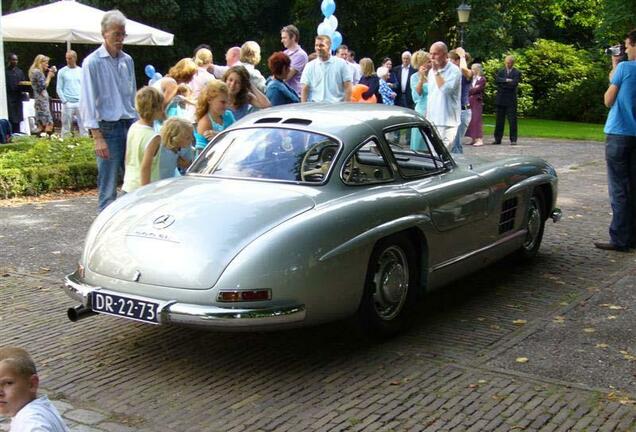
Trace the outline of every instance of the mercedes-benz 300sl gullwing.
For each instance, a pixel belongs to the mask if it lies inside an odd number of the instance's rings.
[[[67,276],[64,286],[68,295],[82,304],[68,310],[72,321],[96,313],[161,325],[185,325],[224,331],[242,329],[257,331],[309,325],[349,318],[370,334],[383,336],[395,333],[417,306],[417,297],[509,255],[532,259],[540,247],[546,219],[559,220],[560,212],[555,206],[558,182],[554,168],[539,158],[523,156],[487,163],[455,162],[431,125],[412,110],[368,104],[298,104],[256,112],[214,138],[183,176],[153,183],[116,200],[96,218],[86,237],[84,250],[75,272]]]

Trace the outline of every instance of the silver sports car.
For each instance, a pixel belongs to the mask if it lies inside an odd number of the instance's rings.
[[[220,330],[257,330],[309,325],[351,317],[369,334],[388,335],[398,330],[415,307],[418,295],[437,288],[510,254],[530,259],[538,252],[547,218],[558,221],[556,172],[546,161],[532,157],[516,157],[491,163],[456,163],[444,147],[433,127],[412,110],[373,104],[299,104],[256,112],[216,137],[201,154],[184,176],[153,183],[115,201],[99,215],[88,232],[78,268],[64,280],[67,294],[82,304],[68,310],[69,318],[74,321],[98,312],[147,323],[185,325]]]

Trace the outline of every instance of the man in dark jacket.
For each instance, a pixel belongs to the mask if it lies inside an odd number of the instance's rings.
[[[18,62],[18,57],[15,53],[10,53],[7,60],[8,66],[6,72],[7,101],[9,122],[11,123],[13,133],[20,132],[20,123],[23,119],[22,92],[19,82],[26,81],[25,73],[17,66]]]
[[[396,94],[395,103],[396,105],[413,109],[414,107],[411,90],[410,81],[412,75],[417,72],[411,65],[411,54],[408,50],[402,53],[402,64],[393,68],[393,73],[397,79],[397,85],[395,89]]]
[[[511,145],[517,144],[517,90],[521,75],[519,71],[513,67],[515,58],[509,55],[505,59],[505,68],[500,69],[496,75],[496,79],[497,91],[495,103],[496,107],[496,125],[494,135],[494,144],[501,144],[504,129],[505,117],[508,117]]]

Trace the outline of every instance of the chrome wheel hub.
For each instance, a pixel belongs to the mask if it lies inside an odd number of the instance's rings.
[[[398,316],[406,299],[409,286],[409,274],[408,261],[403,250],[395,246],[391,246],[383,251],[378,260],[376,272],[373,278],[375,289],[373,296],[374,306],[379,317],[384,320],[392,320]]]
[[[523,246],[527,250],[533,249],[538,239],[540,233],[541,223],[541,214],[536,199],[532,198],[530,204],[528,211],[527,234]]]

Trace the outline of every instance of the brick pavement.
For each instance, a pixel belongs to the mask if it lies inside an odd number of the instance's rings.
[[[533,264],[517,265],[505,261],[464,279],[428,298],[412,328],[396,339],[375,346],[342,333],[340,324],[278,333],[222,334],[183,329],[150,327],[102,316],[71,324],[62,312],[73,303],[59,290],[59,275],[72,268],[95,205],[91,198],[0,209],[0,234],[7,256],[0,264],[7,269],[1,281],[0,339],[32,350],[42,370],[43,384],[52,399],[70,404],[64,415],[73,422],[75,430],[236,431],[376,430],[391,431],[625,431],[636,430],[636,361],[634,297],[636,254],[620,254],[595,250],[591,241],[605,238],[609,219],[602,144],[526,140],[516,147],[502,145],[467,149],[467,153],[496,157],[520,153],[542,156],[555,165],[560,175],[559,205],[565,212],[564,222],[548,225],[540,256]],[[514,361],[521,356],[529,358],[527,364]]]

